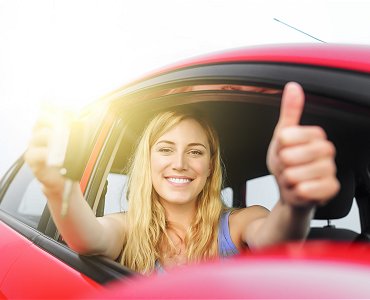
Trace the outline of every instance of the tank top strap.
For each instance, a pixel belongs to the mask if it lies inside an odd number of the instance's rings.
[[[238,249],[237,248],[233,242],[230,235],[229,224],[229,217],[231,213],[231,211],[230,210],[225,212],[221,215],[219,227],[218,242],[219,257],[225,257],[235,255],[239,253]]]

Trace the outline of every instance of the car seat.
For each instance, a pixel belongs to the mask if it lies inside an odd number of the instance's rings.
[[[353,241],[357,240],[360,233],[344,228],[338,228],[330,222],[347,216],[351,209],[355,193],[355,180],[353,172],[347,168],[338,168],[337,176],[341,186],[340,190],[336,196],[329,202],[325,206],[317,207],[314,217],[315,220],[327,220],[327,225],[320,227],[312,227],[307,238],[310,240],[320,240]]]

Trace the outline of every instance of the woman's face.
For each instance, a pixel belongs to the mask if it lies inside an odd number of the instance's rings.
[[[184,204],[196,201],[197,197],[202,190],[210,173],[210,148],[206,134],[204,130],[198,122],[192,119],[186,119],[161,136],[154,144],[151,149],[151,168],[153,185],[161,200],[175,204]]]

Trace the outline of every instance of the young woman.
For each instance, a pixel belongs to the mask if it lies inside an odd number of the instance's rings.
[[[275,177],[280,189],[280,198],[271,212],[259,205],[230,212],[223,207],[220,197],[222,178],[219,144],[216,134],[210,125],[196,115],[172,111],[160,113],[150,123],[143,134],[132,162],[129,176],[128,195],[129,208],[127,213],[114,214],[96,218],[87,204],[77,184],[73,187],[68,214],[64,217],[60,216],[64,180],[57,170],[45,165],[49,130],[44,127],[36,129],[25,158],[42,185],[54,220],[61,234],[70,247],[81,254],[101,254],[116,260],[120,257],[122,264],[139,272],[146,273],[211,258],[236,254],[244,248],[258,248],[289,240],[305,240],[316,204],[324,203],[333,197],[339,189],[334,160],[335,149],[321,128],[313,126],[300,126],[299,122],[304,103],[304,92],[297,83],[289,83],[284,90],[280,115],[267,155],[267,163],[270,171]]]

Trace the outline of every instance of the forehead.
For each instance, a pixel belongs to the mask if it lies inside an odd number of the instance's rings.
[[[199,142],[208,145],[208,140],[206,132],[200,124],[199,122],[193,119],[186,119],[181,121],[166,132],[160,137],[159,137],[158,141],[163,140],[168,140],[174,142],[181,141],[185,142],[194,143]]]

